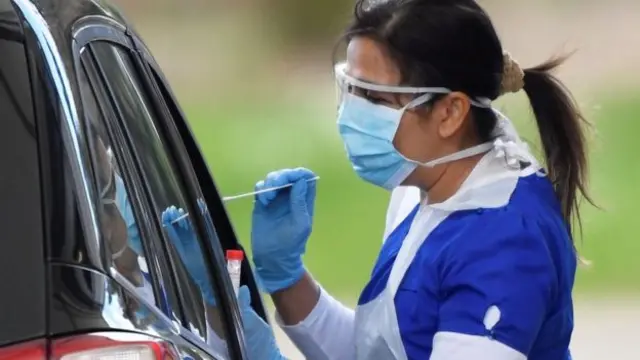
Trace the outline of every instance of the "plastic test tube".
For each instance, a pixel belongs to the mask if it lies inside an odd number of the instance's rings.
[[[244,258],[244,252],[241,250],[226,250],[227,266],[227,270],[229,274],[233,287],[236,297],[238,296],[240,284],[241,274],[241,268],[242,262]]]

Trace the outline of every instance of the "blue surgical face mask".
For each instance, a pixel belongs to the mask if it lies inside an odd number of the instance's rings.
[[[343,97],[338,116],[338,128],[345,145],[348,156],[356,173],[364,180],[380,187],[390,190],[398,186],[419,166],[430,167],[472,156],[488,151],[492,148],[492,143],[485,143],[424,163],[409,159],[402,155],[393,145],[393,141],[402,117],[406,110],[427,102],[432,98],[432,94],[421,95],[401,109],[397,109],[373,103],[363,98],[347,93]]]
[[[417,164],[405,160],[403,156],[395,149],[393,142],[399,123],[402,112],[396,109],[372,103],[364,99],[351,94],[345,94],[339,110],[338,121],[338,129],[345,145],[346,152],[354,170],[363,180],[386,189],[392,189],[404,181],[416,169]]]

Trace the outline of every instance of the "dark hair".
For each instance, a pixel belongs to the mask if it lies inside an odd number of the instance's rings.
[[[345,37],[347,41],[358,36],[367,36],[381,43],[401,70],[403,85],[446,87],[454,91],[463,92],[472,98],[483,97],[493,100],[499,96],[504,63],[502,45],[488,15],[474,0],[396,0],[376,1],[358,0],[355,6],[353,21],[346,30]],[[579,205],[579,194],[592,203],[586,191],[587,176],[586,141],[582,125],[586,123],[569,91],[550,72],[564,61],[565,56],[551,60],[539,66],[524,70],[524,89],[530,101],[537,123],[546,161],[547,171],[560,202],[563,216],[570,228],[574,217],[580,225]],[[491,109],[472,107],[472,113],[480,141],[489,141],[498,118]]]

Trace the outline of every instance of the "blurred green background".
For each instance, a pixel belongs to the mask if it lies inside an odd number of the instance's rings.
[[[359,180],[351,170],[335,127],[335,99],[331,68],[331,50],[350,14],[351,1],[337,0],[313,1],[284,0],[179,1],[121,0],[121,5],[140,31],[172,84],[205,153],[215,178],[224,196],[247,192],[270,171],[281,168],[305,166],[320,174],[314,230],[305,260],[308,267],[324,287],[344,298],[354,299],[365,284],[380,246],[388,194]],[[612,293],[632,293],[640,289],[638,256],[640,248],[636,235],[640,227],[633,208],[639,197],[635,187],[640,181],[640,169],[634,146],[640,126],[636,114],[640,113],[640,76],[636,70],[640,59],[640,47],[629,45],[640,29],[638,5],[630,0],[606,2],[578,1],[482,1],[495,21],[506,48],[525,66],[534,65],[559,52],[578,50],[558,74],[574,92],[595,130],[591,136],[591,192],[602,211],[588,206],[583,207],[584,232],[577,240],[582,255],[592,262],[592,266],[578,270],[577,292],[583,294],[607,296]],[[522,134],[535,145],[538,139],[525,99],[518,95],[506,97],[498,104],[517,124]],[[249,244],[251,200],[239,200],[227,205],[241,242]]]

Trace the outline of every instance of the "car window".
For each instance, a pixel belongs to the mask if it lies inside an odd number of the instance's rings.
[[[167,107],[181,141],[185,148],[188,159],[195,171],[196,178],[203,193],[209,196],[208,202],[210,218],[205,219],[210,227],[209,237],[215,247],[220,247],[224,249],[243,249],[239,244],[224,207],[222,199],[213,181],[212,175],[195,140],[183,113],[178,104],[157,64],[151,59],[147,59],[151,74]],[[267,313],[263,305],[257,283],[247,257],[242,263],[241,278],[241,284],[249,288],[251,295],[251,306],[263,319],[267,320]]]
[[[157,303],[153,293],[149,271],[149,267],[138,228],[138,222],[129,201],[129,194],[124,180],[120,170],[120,161],[114,153],[114,146],[105,127],[106,122],[104,116],[98,107],[96,97],[84,69],[78,74],[85,120],[85,126],[92,163],[93,179],[98,195],[95,200],[101,235],[101,242],[104,246],[112,266],[126,279],[137,288],[140,294],[153,303]]]
[[[167,222],[166,219],[177,219],[181,209],[186,209],[187,196],[182,188],[180,176],[175,172],[163,138],[156,127],[156,114],[153,105],[147,95],[128,50],[105,42],[94,42],[90,46],[101,68],[106,82],[114,99],[114,104],[123,119],[125,128],[133,147],[150,194],[157,219],[163,222],[164,235],[177,269],[181,274],[185,268],[189,275],[178,280],[184,295],[180,298],[196,303],[184,304],[186,322],[185,327],[215,347],[223,346],[227,335],[224,329],[224,321],[214,305],[220,303],[213,290],[215,287],[209,278],[192,220],[187,214],[176,222]]]

